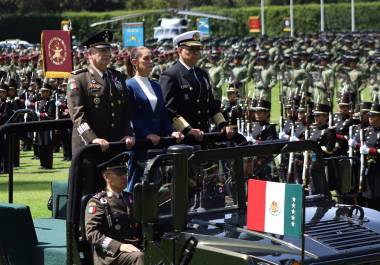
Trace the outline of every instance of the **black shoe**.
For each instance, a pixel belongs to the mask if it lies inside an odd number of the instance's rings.
[[[50,212],[51,211],[53,210],[53,205],[52,196],[50,196],[49,200],[48,198],[47,207]]]

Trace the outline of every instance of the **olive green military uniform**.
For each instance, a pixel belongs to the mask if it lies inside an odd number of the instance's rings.
[[[370,67],[369,72],[368,84],[366,85],[370,88],[371,94],[372,101],[373,99],[379,98],[380,84],[380,66],[379,64],[375,64]]]
[[[87,68],[74,72],[68,82],[67,100],[71,119],[73,120],[73,129],[72,140],[73,154],[76,153],[81,146],[89,144],[96,138],[103,138],[110,142],[121,141],[127,136],[132,136],[133,132],[130,123],[130,117],[128,107],[125,80],[121,73],[112,69],[108,69],[107,74],[107,78],[102,78],[92,65]]]
[[[276,84],[277,80],[277,76],[275,71],[274,70],[273,66],[269,65],[267,66],[257,66],[255,67],[255,71],[253,75],[253,80],[255,88],[255,98],[264,98],[268,100],[269,101],[271,101],[271,90]]]
[[[239,94],[241,98],[245,98],[247,94],[246,88],[246,84],[249,78],[248,75],[248,68],[244,65],[238,65],[240,66],[235,66],[232,70],[232,79],[239,91]]]
[[[210,80],[212,88],[213,96],[214,94],[214,99],[220,102],[221,102],[222,98],[222,87],[224,83],[225,80],[224,71],[223,67],[220,65],[212,65],[209,69],[208,71],[210,76]]]
[[[150,75],[152,79],[157,80],[158,80],[162,72],[164,72],[166,69],[166,64],[162,63],[157,63],[153,68],[151,73]]]
[[[312,79],[312,88],[313,86],[312,95],[312,102],[316,102],[320,101],[318,99],[324,98],[327,94],[328,98],[332,99],[332,95],[334,87],[334,73],[332,69],[326,66],[325,67],[321,66],[318,66],[310,72]]]
[[[80,148],[80,147],[91,143],[95,138],[101,138],[111,142],[124,141],[125,137],[134,135],[130,123],[130,113],[126,86],[125,79],[121,73],[117,71],[109,69],[106,71],[107,76],[102,78],[93,65],[87,68],[74,72],[68,82],[67,96],[67,100],[70,116],[73,122],[72,139],[72,152],[74,156]],[[101,188],[103,181],[98,172],[94,170],[94,165],[98,164],[112,156],[112,152],[107,151],[100,154],[95,153],[88,157],[83,162],[82,169],[83,173],[84,193],[89,193]]]
[[[141,249],[141,229],[138,224],[133,220],[131,200],[127,193],[119,193],[102,191],[91,198],[87,204],[85,216],[85,231],[87,240],[92,244],[93,248],[94,265],[106,265],[110,264],[127,265],[143,265],[143,252],[121,252],[119,247],[123,244],[131,244],[140,249]]]
[[[361,91],[364,89],[365,82],[364,81],[364,73],[358,69],[354,68],[354,69],[343,67],[337,77],[339,84],[339,97],[344,93],[350,93],[352,96],[352,100],[355,105],[359,104],[360,96]]]
[[[308,74],[305,69],[299,68],[293,68],[291,72],[291,90],[292,95],[302,96],[303,92],[306,96],[309,91],[308,89],[309,83],[309,78]]]

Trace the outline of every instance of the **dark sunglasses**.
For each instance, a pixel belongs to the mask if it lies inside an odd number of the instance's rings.
[[[200,48],[202,47],[197,46],[184,46],[181,48],[188,50],[186,51],[195,52],[203,50]]]

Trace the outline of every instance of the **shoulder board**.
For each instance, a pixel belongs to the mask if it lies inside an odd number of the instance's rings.
[[[275,123],[271,123],[268,125],[273,126],[277,126],[279,124]]]
[[[81,73],[87,72],[89,70],[87,68],[84,68],[80,69],[73,71],[72,72],[73,75],[77,75]]]
[[[99,199],[103,197],[107,194],[105,191],[100,191],[102,192],[97,193],[92,197],[98,199]]]
[[[336,126],[330,126],[326,129],[336,129]]]

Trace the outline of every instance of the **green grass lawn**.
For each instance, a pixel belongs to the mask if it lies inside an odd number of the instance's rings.
[[[51,194],[51,181],[60,181],[68,179],[68,169],[71,163],[66,161],[61,161],[63,157],[62,152],[54,154],[54,158],[53,169],[50,170],[40,169],[40,161],[32,159],[34,152],[21,152],[20,167],[14,169],[14,203],[26,204],[30,206],[33,218],[47,217],[51,216],[51,212],[47,208],[47,201]],[[8,174],[0,174],[0,202],[8,202]]]

